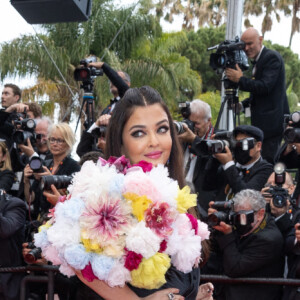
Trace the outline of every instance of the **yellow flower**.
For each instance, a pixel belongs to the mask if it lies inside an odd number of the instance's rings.
[[[95,243],[94,243],[89,239],[83,239],[82,237],[81,241],[83,244],[87,252],[90,252],[101,253],[103,250],[99,244]]]
[[[150,203],[152,203],[152,201],[145,196],[140,196],[134,193],[126,193],[123,196],[127,201],[131,201],[132,208],[132,212],[135,217],[140,221],[144,220],[144,213],[147,208],[148,208]]]
[[[131,271],[131,275],[132,281],[130,282],[133,286],[141,288],[152,289],[157,289],[166,283],[165,274],[170,267],[171,263],[170,262],[170,258],[167,254],[163,253],[157,253],[148,259],[143,258],[138,268],[138,269]]]
[[[50,228],[52,225],[49,221],[45,223],[45,224],[40,226],[38,230],[40,232],[43,230],[41,229],[46,229],[46,230]]]
[[[196,202],[197,197],[196,194],[191,194],[190,192],[190,188],[187,186],[184,187],[184,188],[178,191],[178,194],[176,199],[177,203],[177,210],[181,213],[186,213],[189,208],[197,205]]]

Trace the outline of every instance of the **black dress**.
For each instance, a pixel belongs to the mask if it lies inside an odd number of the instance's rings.
[[[151,290],[138,288],[133,286],[129,284],[127,285],[140,297],[145,297],[154,293],[159,290],[170,288],[176,288],[180,290],[179,294],[185,297],[186,300],[192,300],[196,299],[200,282],[200,273],[199,268],[194,268],[191,272],[186,274],[182,272],[177,270],[174,266],[171,266],[166,274],[166,283],[158,289]]]

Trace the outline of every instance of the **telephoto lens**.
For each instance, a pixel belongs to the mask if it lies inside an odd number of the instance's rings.
[[[29,164],[30,168],[32,169],[34,173],[42,173],[44,171],[42,161],[39,156],[35,156],[30,159]]]
[[[51,186],[52,184],[58,189],[63,189],[68,187],[72,180],[72,176],[60,175],[49,175],[45,176],[42,176],[41,181],[41,189],[44,190],[51,190]]]
[[[36,248],[33,242],[29,242],[27,248],[33,249],[27,253],[24,257],[25,262],[29,264],[34,264],[37,260],[41,258],[41,252],[42,254],[41,248]]]

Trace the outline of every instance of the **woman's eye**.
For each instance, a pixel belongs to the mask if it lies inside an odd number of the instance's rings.
[[[133,137],[140,137],[144,135],[143,131],[136,131],[131,134]]]
[[[160,133],[165,133],[169,131],[169,127],[167,126],[163,126],[159,128],[158,131]]]

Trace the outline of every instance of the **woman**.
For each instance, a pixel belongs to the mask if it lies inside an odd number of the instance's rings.
[[[6,141],[2,140],[0,142],[0,189],[5,190],[3,191],[9,192],[13,184],[14,178],[14,174],[12,170],[9,152],[5,142]]]
[[[152,163],[155,167],[160,163],[168,166],[170,177],[178,181],[181,188],[184,184],[181,148],[174,128],[173,122],[167,107],[160,97],[159,93],[150,87],[145,86],[141,88],[129,89],[125,94],[112,115],[108,128],[106,144],[106,157],[124,155],[130,160],[131,164],[135,164],[143,160]],[[111,288],[102,281],[96,280],[89,283],[82,278],[81,274],[77,274],[80,279],[105,299],[138,299],[142,298],[147,299],[184,299],[202,299],[197,296],[200,279],[200,273],[198,267],[193,269],[193,271],[187,274],[182,273],[171,266],[166,275],[167,283],[160,288],[161,291],[141,289],[134,287],[129,284],[122,288]],[[205,296],[212,294],[210,290]]]
[[[49,149],[53,156],[53,159],[47,160],[44,162],[46,166],[43,166],[44,172],[40,173],[34,173],[28,164],[24,170],[24,191],[27,202],[34,202],[35,212],[43,213],[48,212],[50,205],[55,205],[57,201],[57,196],[53,196],[51,193],[45,192],[48,202],[43,199],[39,185],[39,181],[42,176],[51,175],[65,175],[69,176],[80,170],[80,166],[75,160],[70,157],[70,153],[75,142],[75,136],[70,126],[66,123],[59,123],[53,125],[50,129],[48,135],[48,143]],[[32,192],[30,193],[30,178],[33,174],[36,179],[31,188]],[[39,199],[38,201],[34,201],[35,199]]]

